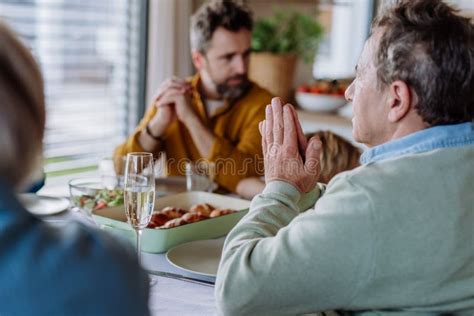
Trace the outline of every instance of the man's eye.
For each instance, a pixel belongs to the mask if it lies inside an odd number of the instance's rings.
[[[230,55],[225,55],[220,58],[224,60],[227,61],[231,61],[234,56],[234,54],[228,54]]]

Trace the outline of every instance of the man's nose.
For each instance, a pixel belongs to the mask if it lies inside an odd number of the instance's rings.
[[[237,74],[246,74],[248,69],[248,63],[246,59],[241,56],[235,56],[234,62],[233,64],[234,72]]]
[[[354,82],[354,80],[345,91],[344,95],[346,100],[350,102],[352,102],[353,98]]]

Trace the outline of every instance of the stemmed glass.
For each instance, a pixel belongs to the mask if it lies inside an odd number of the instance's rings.
[[[142,230],[149,224],[154,207],[155,193],[155,181],[153,167],[153,157],[152,153],[138,152],[127,154],[124,179],[124,194],[125,212],[129,223],[136,232],[137,242],[137,251],[139,262],[141,258],[141,238]]]

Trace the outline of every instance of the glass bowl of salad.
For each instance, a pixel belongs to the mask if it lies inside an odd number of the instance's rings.
[[[105,176],[106,177],[90,178],[77,178],[69,181],[69,187],[71,203],[73,206],[85,211],[90,214],[94,210],[110,207],[123,205],[124,201],[123,188],[123,177]]]

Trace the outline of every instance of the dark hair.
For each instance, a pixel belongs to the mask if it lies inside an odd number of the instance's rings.
[[[253,27],[253,20],[251,11],[245,6],[235,1],[227,0],[214,0],[202,5],[192,17],[191,22],[190,36],[191,40],[191,48],[196,49],[204,53],[207,49],[213,34],[218,27],[222,27],[230,31],[236,32],[243,28],[245,28],[251,31]]]
[[[382,32],[374,63],[376,67],[379,83],[387,85],[396,80],[401,80],[407,83],[414,91],[418,97],[417,111],[424,121],[431,125],[452,124],[471,121],[474,117],[474,78],[473,74],[474,60],[474,38],[473,25],[469,19],[456,15],[457,11],[440,0],[401,0],[381,13],[372,23],[372,32],[379,28]]]

